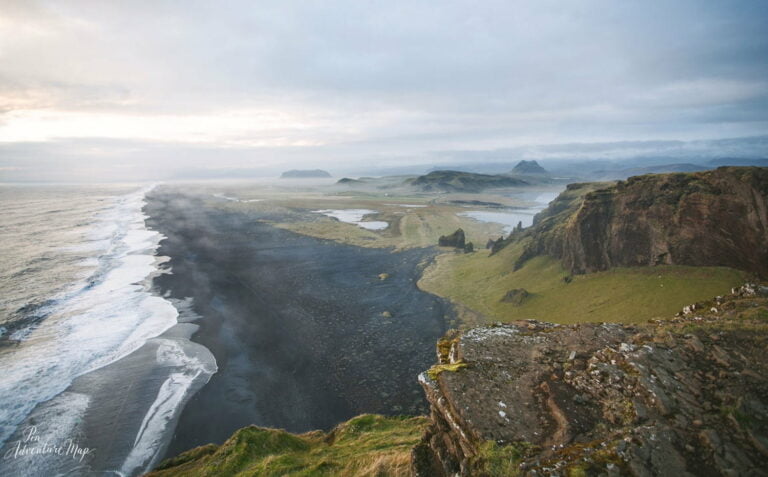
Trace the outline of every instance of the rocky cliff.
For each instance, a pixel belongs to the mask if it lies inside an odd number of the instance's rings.
[[[421,443],[413,451],[414,472],[421,476],[563,475],[706,476],[768,475],[768,458],[768,322],[768,287],[745,286],[729,295],[687,307],[675,320],[634,327],[604,324],[557,325],[531,321],[474,329],[446,338],[438,344],[439,364],[419,377],[431,405],[431,423]]]
[[[534,227],[514,240],[530,239],[524,252],[516,264],[517,269],[530,257],[546,254],[562,259],[564,267],[574,273],[587,273],[619,266],[636,266],[662,264],[705,266],[726,266],[755,273],[762,277],[768,276],[768,168],[744,167],[724,167],[713,171],[639,176],[578,196],[579,186],[569,186],[567,200],[556,200],[549,209],[544,211]]]

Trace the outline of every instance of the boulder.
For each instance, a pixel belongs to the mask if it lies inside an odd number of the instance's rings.
[[[506,303],[510,303],[516,306],[520,306],[530,295],[528,291],[523,288],[519,288],[517,289],[513,289],[507,292],[501,301]]]

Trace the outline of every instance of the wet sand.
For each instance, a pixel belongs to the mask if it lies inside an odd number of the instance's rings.
[[[44,454],[15,459],[2,459],[2,475],[25,475],[45,477],[53,475],[77,475],[124,476],[141,475],[159,463],[172,436],[163,435],[162,429],[176,425],[180,409],[175,406],[164,408],[155,404],[174,397],[160,391],[168,388],[168,380],[173,375],[195,373],[179,362],[158,362],[158,348],[174,344],[187,355],[207,360],[210,353],[199,345],[186,341],[195,326],[183,323],[173,327],[124,358],[75,379],[65,392],[39,405],[20,425],[3,449],[3,456],[18,442],[25,442],[25,432],[34,427],[42,440],[70,448],[69,441],[75,447],[88,449],[82,459],[68,455]],[[197,374],[193,383],[180,399],[182,404],[206,383],[210,373]]]
[[[423,264],[435,255],[435,249],[421,249],[395,253],[386,250],[361,248],[300,235],[265,224],[259,219],[276,219],[265,212],[225,210],[205,205],[201,197],[164,185],[148,195],[148,226],[167,236],[157,253],[170,257],[172,272],[154,279],[158,292],[178,299],[193,297],[200,329],[191,339],[207,347],[215,356],[219,370],[185,407],[166,457],[208,442],[221,443],[237,429],[251,424],[281,428],[294,432],[329,428],[359,413],[422,414],[427,407],[415,377],[434,362],[434,344],[444,331],[445,317],[452,309],[441,299],[418,290],[416,286]],[[380,280],[380,273],[389,273],[389,278]]]

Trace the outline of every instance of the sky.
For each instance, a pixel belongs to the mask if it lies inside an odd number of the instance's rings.
[[[542,157],[624,157],[639,153],[657,156],[670,148],[706,155],[733,154],[734,148],[719,150],[724,138],[749,138],[735,149],[745,156],[768,157],[768,103],[768,1],[540,0],[233,1],[160,0],[0,0],[0,180],[147,180],[249,173],[269,175],[290,168],[321,167],[336,173],[435,164],[450,160],[495,161]]]

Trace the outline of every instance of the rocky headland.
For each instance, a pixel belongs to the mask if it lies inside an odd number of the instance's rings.
[[[601,188],[588,184],[573,184],[537,218],[533,227],[520,234],[515,234],[497,245],[496,250],[519,240],[528,240],[525,251],[514,266],[519,267],[534,256],[548,255],[561,259],[564,267],[575,274],[588,273],[618,267],[667,264],[699,266],[725,266],[754,273],[762,278],[768,276],[768,168],[746,167],[723,167],[712,171],[638,176]]]

